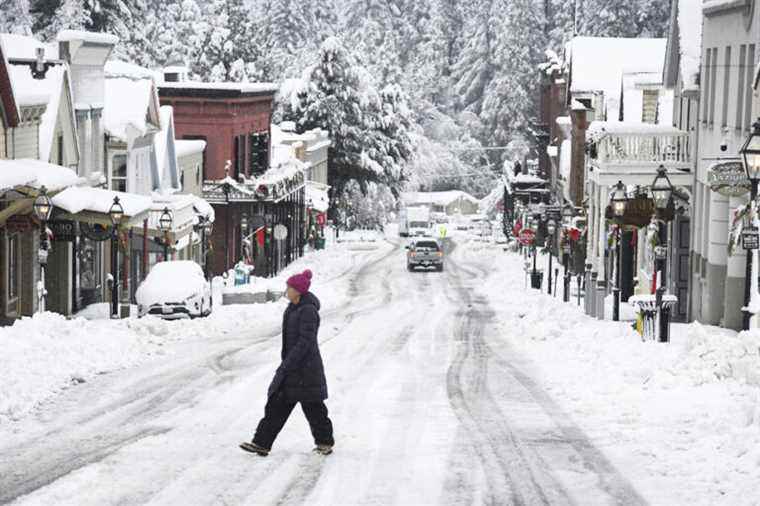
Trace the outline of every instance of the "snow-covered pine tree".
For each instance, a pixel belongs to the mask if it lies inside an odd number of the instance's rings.
[[[27,35],[32,34],[33,18],[30,12],[29,0],[0,0],[0,32]]]
[[[537,105],[537,94],[535,90],[536,68],[542,56],[541,48],[545,47],[545,35],[543,31],[543,17],[532,0],[495,0],[492,5],[491,17],[498,21],[493,40],[493,56],[494,74],[484,90],[482,109],[480,115],[489,133],[489,141],[497,145],[504,145],[516,133],[525,133],[530,129],[529,118],[534,115]]]
[[[90,21],[90,14],[85,4],[85,0],[63,0],[58,8],[52,21],[47,28],[47,38],[51,40],[55,38],[56,34],[60,31],[65,30],[84,30]]]

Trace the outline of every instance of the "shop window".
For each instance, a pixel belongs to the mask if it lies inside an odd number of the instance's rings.
[[[123,154],[113,156],[111,184],[111,190],[125,192],[127,191],[127,155]]]

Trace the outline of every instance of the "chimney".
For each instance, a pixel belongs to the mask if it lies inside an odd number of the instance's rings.
[[[59,57],[69,63],[72,92],[77,124],[77,133],[81,152],[78,173],[82,177],[88,178],[92,184],[98,184],[106,172],[103,158],[104,148],[104,131],[101,119],[105,98],[105,64],[118,41],[118,37],[108,34],[82,31],[66,30],[58,34],[57,39],[59,46]]]

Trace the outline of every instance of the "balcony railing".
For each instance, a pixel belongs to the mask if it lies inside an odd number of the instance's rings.
[[[664,134],[650,133],[646,134],[634,133],[607,134],[596,142],[596,158],[599,163],[654,163],[668,165],[689,165],[691,161],[690,139],[688,134]]]

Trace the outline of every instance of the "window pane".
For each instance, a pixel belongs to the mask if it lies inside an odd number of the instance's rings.
[[[744,99],[744,93],[746,65],[747,64],[746,59],[747,49],[746,45],[740,45],[739,66],[739,74],[737,82],[737,102],[735,124],[735,128],[739,129],[743,129]]]
[[[731,46],[727,46],[725,49],[725,61],[723,66],[724,72],[724,83],[722,105],[722,110],[721,123],[722,127],[727,126],[728,114],[728,107],[730,84],[731,54]]]
[[[115,155],[113,158],[112,178],[126,178],[127,174],[127,155]]]
[[[711,125],[714,124],[716,89],[717,70],[718,64],[718,52],[717,48],[712,48],[712,63],[710,81],[711,85],[710,94],[710,99],[709,122]]]

